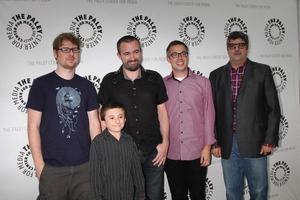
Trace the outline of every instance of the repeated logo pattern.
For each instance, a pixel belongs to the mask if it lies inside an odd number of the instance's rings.
[[[127,26],[127,34],[134,36],[139,39],[141,43],[141,47],[147,47],[153,44],[156,39],[157,35],[157,27],[154,21],[149,17],[145,15],[137,15],[133,17],[132,17]]]
[[[21,80],[17,82],[17,83],[13,88],[11,95],[11,99],[13,103],[17,108],[19,111],[24,113],[27,111],[26,107],[28,94],[32,84],[32,79],[30,78],[25,78]]]
[[[198,17],[192,16],[188,16],[184,18],[183,18],[179,25],[179,29],[178,27],[179,32],[179,36],[184,43],[189,46],[193,46],[191,47],[197,46],[202,42],[205,37],[205,28],[202,22]]]
[[[22,50],[30,50],[34,48],[42,41],[43,35],[43,30],[41,25],[38,19],[30,14],[20,13],[15,15],[8,21],[6,31],[7,36],[11,44],[15,47]]]
[[[102,39],[103,35],[103,29],[101,24],[98,20],[98,19],[91,15],[86,14],[83,14],[76,16],[71,23],[70,28],[69,28],[75,35],[79,37],[82,42],[84,47],[88,49],[90,48],[94,48],[95,46],[99,45]]]

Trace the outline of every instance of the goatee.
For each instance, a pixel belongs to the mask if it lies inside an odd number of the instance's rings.
[[[133,71],[131,72],[137,71],[140,67],[140,65],[131,66],[125,65],[124,64],[124,68],[129,71]]]

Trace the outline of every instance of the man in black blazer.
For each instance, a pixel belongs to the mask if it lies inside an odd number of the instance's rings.
[[[246,177],[250,192],[251,199],[256,200],[267,200],[268,186],[267,163],[267,157],[278,144],[278,133],[280,117],[280,108],[276,89],[271,71],[269,66],[251,61],[247,58],[248,54],[249,41],[247,35],[241,32],[235,31],[230,34],[227,39],[227,51],[230,59],[228,63],[210,73],[210,79],[212,86],[214,102],[216,114],[215,127],[215,131],[217,142],[212,150],[212,154],[217,157],[222,157],[222,164],[227,200],[243,200],[244,177]]]

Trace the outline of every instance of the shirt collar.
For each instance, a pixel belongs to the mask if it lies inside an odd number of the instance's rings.
[[[243,64],[236,69],[231,66],[231,63],[230,66],[231,72],[238,71],[244,71],[245,68],[247,64],[248,58]]]
[[[188,68],[187,75],[183,80],[190,77],[190,78],[194,78],[196,76],[195,73],[194,74],[190,68]],[[171,74],[167,76],[167,80],[172,79],[176,81],[178,81],[174,76],[173,72],[171,72]]]
[[[141,66],[140,65],[138,76],[136,79],[140,79],[144,78],[144,77],[146,70]],[[118,70],[117,72],[122,75],[122,77],[126,80],[132,80],[126,75],[128,74],[124,73],[123,68],[123,64]]]
[[[107,128],[100,134],[104,134],[104,138],[107,140],[116,140],[117,142],[117,139],[109,132]],[[127,136],[122,130],[121,134],[119,142],[120,142],[127,139]]]

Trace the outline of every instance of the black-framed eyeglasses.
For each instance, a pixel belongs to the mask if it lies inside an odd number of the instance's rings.
[[[244,42],[240,43],[228,43],[227,46],[229,49],[235,49],[237,46],[239,49],[243,49],[247,47],[247,44]]]
[[[63,53],[70,53],[72,51],[74,53],[80,53],[81,50],[77,47],[73,48],[64,47],[57,49],[59,50]]]
[[[184,57],[188,57],[189,53],[187,51],[183,51],[179,53],[177,52],[173,52],[169,54],[170,57],[174,59],[178,58],[179,56]]]

